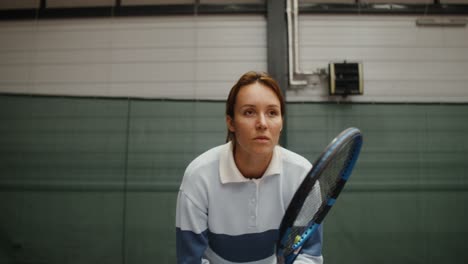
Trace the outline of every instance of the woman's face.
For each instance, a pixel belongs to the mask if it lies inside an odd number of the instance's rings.
[[[280,101],[271,88],[257,82],[241,88],[238,94],[234,108],[234,119],[228,116],[226,120],[228,128],[230,131],[235,133],[236,141],[236,155],[246,155],[248,156],[252,154],[269,155],[272,153],[274,148],[278,143],[283,122],[281,111],[281,106]]]

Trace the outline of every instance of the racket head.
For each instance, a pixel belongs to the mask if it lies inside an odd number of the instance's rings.
[[[331,208],[334,204],[337,198],[350,176],[359,155],[362,144],[362,135],[359,129],[355,128],[348,128],[335,137],[332,141],[319,156],[299,187],[293,197],[282,220],[279,230],[279,239],[277,245],[277,254],[279,263],[291,263],[300,252],[303,245],[307,240],[316,231]]]

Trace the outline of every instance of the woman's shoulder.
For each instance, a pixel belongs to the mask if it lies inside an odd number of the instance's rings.
[[[207,204],[208,198],[208,194],[213,188],[216,183],[216,178],[219,178],[219,158],[224,145],[214,147],[197,156],[186,168],[179,190],[194,203],[196,203],[202,209]]]
[[[220,145],[215,147],[214,147],[204,152],[198,156],[190,162],[186,169],[185,174],[192,174],[205,169],[208,167],[218,166],[219,161],[220,157],[220,153],[222,152],[225,147],[225,145]]]
[[[284,148],[280,148],[283,167],[283,179],[285,179],[283,182],[283,191],[284,205],[288,205],[292,197],[312,167],[312,164],[306,158],[301,155],[290,150]]]
[[[301,155],[297,153],[287,149],[280,146],[278,146],[278,149],[281,153],[281,157],[283,161],[283,163],[290,166],[299,167],[303,169],[308,170],[312,167],[312,164],[306,158]]]

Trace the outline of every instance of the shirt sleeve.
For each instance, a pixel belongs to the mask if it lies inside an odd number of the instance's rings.
[[[208,245],[207,216],[207,212],[198,206],[180,189],[177,200],[176,217],[176,242],[177,264],[210,264],[207,260],[202,258],[203,255]]]
[[[323,264],[323,257],[321,256],[312,256],[305,254],[300,254],[296,259],[294,262],[294,264]]]

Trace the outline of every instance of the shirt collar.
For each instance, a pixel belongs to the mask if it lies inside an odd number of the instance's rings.
[[[244,177],[237,167],[234,160],[232,140],[224,145],[221,151],[219,169],[221,183],[223,184],[227,183],[244,182],[250,181],[250,179]],[[280,174],[282,168],[281,164],[280,150],[277,145],[274,149],[272,158],[268,167],[261,179],[269,176],[276,175]]]

